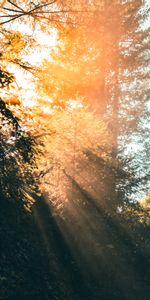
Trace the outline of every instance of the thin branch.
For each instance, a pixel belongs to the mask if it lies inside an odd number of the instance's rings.
[[[42,8],[50,5],[56,2],[58,0],[55,0],[51,2],[46,4],[40,5],[35,6],[34,8],[28,11],[23,11],[25,15],[31,15],[31,17],[33,12],[38,10]],[[43,13],[42,9],[41,12],[42,13]]]
[[[20,14],[6,21],[0,23],[0,25],[2,25],[10,22],[20,17],[21,16],[23,16],[23,14]]]
[[[52,14],[67,13],[90,13],[90,11],[86,11],[74,10],[59,10],[55,11],[36,11],[36,15],[37,13]],[[91,12],[92,14],[92,11]]]
[[[17,15],[19,14],[14,14],[10,15],[0,15],[1,18],[9,18],[19,16],[21,14]]]
[[[36,72],[40,70],[35,66],[32,66],[30,65],[26,62],[22,62],[17,59],[13,59],[15,60],[10,60],[11,63],[18,65],[18,66],[26,71],[30,72],[32,75],[35,71]]]
[[[5,7],[3,7],[3,9],[8,11],[20,13],[22,11],[18,10],[12,9]]]
[[[57,132],[44,133],[46,132],[39,134],[38,135],[34,135],[35,138],[38,138],[48,136],[53,136],[51,135],[56,133]]]
[[[54,0],[50,2],[49,3],[37,6],[29,11],[28,13],[32,13],[34,11],[38,9],[40,9],[44,7],[46,7],[55,3],[57,0]]]
[[[32,9],[28,11],[23,10],[23,9],[16,4],[14,4],[11,0],[7,0],[11,5],[15,6],[18,10],[10,9],[6,7],[4,7],[4,9],[10,11],[18,13],[18,14],[11,15],[13,14],[7,15],[0,16],[0,17],[5,18],[9,18],[9,19],[0,23],[0,25],[2,25],[10,22],[20,17],[25,16],[27,15],[32,17],[35,18],[49,19],[50,18],[45,18],[47,17],[42,14],[56,14],[56,15],[68,13],[89,13],[89,11],[73,10],[62,10],[46,11],[42,11],[42,8],[53,4],[57,1],[55,0],[54,0],[48,3],[42,5],[38,5]],[[66,23],[66,21],[58,20],[53,20],[60,23]],[[68,22],[73,25],[77,25],[77,24],[73,22]],[[53,21],[52,19],[51,21]]]
[[[68,24],[73,25],[83,26],[81,23],[73,22],[65,20],[67,21],[63,21],[59,19],[49,19],[48,17],[41,15],[34,15],[34,17],[42,19],[49,20],[52,22],[56,22],[64,24]]]
[[[53,166],[51,167],[44,171],[44,170],[40,172],[39,176],[42,177],[43,177],[52,170],[53,170],[54,167]]]
[[[11,1],[12,0],[7,0],[7,2],[8,2],[14,6],[19,9],[20,12],[24,12],[24,10],[16,4]]]

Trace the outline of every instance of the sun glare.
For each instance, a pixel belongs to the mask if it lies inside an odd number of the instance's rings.
[[[27,54],[23,53],[23,59],[33,66],[37,68],[42,65],[44,59],[51,60],[51,50],[55,48],[58,42],[58,35],[56,29],[51,29],[47,33],[41,30],[39,25],[37,23],[34,29],[29,26],[29,24],[23,24],[25,23],[20,24],[18,29],[18,21],[13,22],[13,28],[11,23],[7,25],[7,28],[14,31],[18,31],[24,35],[31,37],[35,40],[35,44],[31,45],[30,49],[27,49]],[[20,68],[15,65],[10,64],[9,69],[10,73],[11,72],[15,75],[16,81],[15,85],[18,90],[20,100],[23,105],[27,107],[32,107],[37,104],[37,95],[34,82],[33,77],[31,73]],[[13,95],[14,89],[13,84],[8,93]],[[7,91],[5,96],[7,101]]]
[[[55,47],[57,43],[57,33],[54,29],[50,34],[47,34],[41,31],[38,32],[36,36],[37,42],[42,45],[48,47]]]
[[[39,46],[32,50],[27,56],[28,61],[33,64],[38,66],[38,65],[42,63],[43,59],[47,59],[50,60],[50,53],[53,48],[57,45],[57,32],[53,30],[51,33],[47,34],[45,33],[40,30],[38,30],[35,35],[36,41],[37,42]]]

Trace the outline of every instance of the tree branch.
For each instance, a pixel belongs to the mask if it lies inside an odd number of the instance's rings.
[[[16,4],[11,1],[12,0],[7,0],[7,2],[8,2],[12,5],[19,9],[20,12],[24,12],[24,10]]]
[[[2,25],[10,22],[24,15],[25,14],[20,14],[6,21],[0,23],[0,25]]]
[[[8,7],[3,7],[3,9],[8,11],[20,13],[21,11],[22,10],[18,10],[7,8]]]
[[[57,0],[54,0],[50,2],[42,5],[39,5],[29,11],[29,13],[30,13],[38,9],[40,9],[44,7],[46,7],[55,3]]]

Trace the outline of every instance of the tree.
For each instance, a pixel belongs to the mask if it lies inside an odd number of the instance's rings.
[[[2,20],[1,25],[3,25],[11,22],[17,19],[25,21],[30,19],[37,22],[42,20],[45,24],[48,23],[53,25],[51,26],[59,26],[64,23],[68,22],[70,24],[75,24],[74,15],[79,18],[84,11],[88,4],[87,1],[83,0],[80,2],[82,3],[70,0],[72,1],[50,0],[52,1],[42,0],[37,3],[37,1],[33,1],[31,2],[27,0],[26,2],[22,3],[21,4],[19,0],[12,1],[8,0],[2,2],[1,8],[3,21]]]
[[[34,201],[31,196],[36,190],[35,183],[35,179],[33,179],[33,174],[34,166],[33,168],[34,146],[35,142],[33,137],[30,136],[22,130],[19,124],[19,121],[6,106],[5,102],[2,100],[0,100],[1,125],[0,138],[1,157],[0,162],[1,167],[0,170],[0,179],[1,201],[1,206],[7,201],[12,202],[19,207],[24,207],[30,210],[30,207]]]
[[[135,97],[139,106],[138,96],[140,98],[141,88],[136,97],[133,91],[132,77],[129,73],[132,66],[132,72],[135,76],[134,69],[140,61],[138,58],[135,65],[135,54],[134,56],[134,64],[131,64],[129,58],[134,50],[138,57],[144,51],[148,42],[147,37],[147,32],[139,28],[140,19],[144,16],[139,14],[143,2],[134,0],[129,2],[114,1],[113,4],[108,1],[103,1],[99,4],[94,0],[86,5],[85,1],[79,1],[78,4],[73,1],[66,2],[56,1],[49,2],[43,1],[39,3],[26,3],[26,9],[17,2],[6,1],[8,6],[4,7],[3,12],[6,12],[4,19],[10,23],[16,18],[23,22],[27,22],[30,18],[37,21],[44,20],[45,24],[54,24],[58,29],[58,24],[65,24],[60,27],[60,41],[59,45],[52,54],[52,61],[44,63],[42,71],[40,68],[38,76],[40,80],[38,83],[41,93],[48,95],[53,106],[60,107],[65,107],[70,99],[76,99],[82,102],[88,103],[99,114],[108,118],[113,137],[113,149],[112,153],[115,166],[117,153],[124,147],[127,138],[135,137],[138,128],[142,128],[144,120],[146,120],[146,111],[142,114],[138,123],[133,118]],[[145,46],[141,49],[138,42],[141,37],[144,39]],[[136,169],[137,161],[136,157],[134,157],[132,166]],[[129,92],[125,86],[126,80],[130,86],[130,99]],[[138,67],[138,73],[141,78],[142,67]],[[137,120],[141,113],[138,108]],[[147,80],[144,85],[148,91]],[[147,100],[145,99],[142,105],[145,105]],[[9,16],[9,12],[15,16]],[[12,59],[16,63],[16,57]],[[85,26],[88,21],[89,27]],[[134,135],[133,132],[133,122],[134,124]],[[126,50],[129,43],[130,47]],[[80,25],[78,23],[80,17]],[[134,96],[134,100],[130,101]]]
[[[142,7],[144,10],[144,4],[140,1],[120,2],[122,1],[103,1],[100,6],[93,1],[92,4],[95,9],[87,13],[84,19],[84,26],[75,26],[71,28],[66,25],[62,29],[59,34],[60,38],[58,46],[51,54],[50,61],[44,61],[42,71],[39,72],[37,85],[39,93],[43,96],[49,96],[52,106],[61,107],[67,106],[70,98],[88,104],[97,114],[107,119],[113,136],[112,153],[114,164],[118,165],[117,158],[118,154],[122,160],[121,165],[124,171],[128,169],[130,178],[127,185],[130,186],[129,198],[131,198],[132,184],[128,183],[132,177],[131,183],[138,182],[139,189],[143,186],[144,172],[138,179],[138,171],[139,159],[136,155],[132,158],[124,158],[125,154],[125,146],[136,138],[141,140],[140,136],[148,122],[147,109],[148,92],[147,67],[145,59],[145,51],[148,45],[148,30],[143,29],[140,24],[146,17],[146,13],[142,13]],[[147,135],[141,145],[142,152],[144,148],[146,157],[148,153]],[[134,90],[135,78],[139,78],[141,87]],[[116,183],[114,179],[112,190],[116,190]],[[144,42],[144,46],[139,44],[142,38]],[[146,160],[143,156],[143,164],[146,164]],[[121,190],[125,189],[125,185],[123,185]],[[133,191],[135,191],[135,187],[133,183]],[[143,94],[143,101],[140,100]],[[134,174],[133,178],[130,173]],[[82,8],[82,0],[80,4]],[[88,23],[88,28],[85,24]]]
[[[97,1],[90,2],[86,13],[85,8],[87,1],[54,1],[49,3],[43,0],[39,3],[27,1],[23,4],[19,1],[6,1],[7,6],[2,8],[7,14],[4,18],[3,26],[10,26],[11,22],[17,20],[25,24],[36,24],[37,21],[44,20],[44,30],[49,22],[54,22],[55,26],[66,23],[60,29],[60,46],[53,53],[53,61],[46,63],[44,71],[39,69],[39,78],[42,78],[42,87],[47,95],[52,97],[52,106],[44,99],[41,106],[25,110],[20,106],[11,106],[0,100],[1,127],[0,132],[1,162],[0,185],[2,198],[0,205],[9,208],[6,204],[14,202],[30,208],[33,197],[42,200],[39,208],[47,211],[46,218],[39,210],[36,216],[39,227],[43,230],[46,247],[50,242],[52,217],[50,211],[59,212],[55,217],[79,265],[82,261],[88,284],[92,282],[91,288],[93,299],[98,299],[104,296],[96,283],[100,281],[105,298],[112,299],[121,299],[126,287],[131,287],[132,275],[128,278],[129,270],[126,266],[130,266],[135,275],[134,282],[143,276],[142,283],[130,294],[130,289],[125,297],[138,297],[138,292],[147,296],[148,292],[143,292],[145,286],[143,282],[147,276],[148,249],[147,242],[143,245],[142,235],[146,237],[148,230],[147,211],[138,204],[132,203],[131,193],[143,183],[137,173],[137,156],[134,156],[135,164],[122,150],[128,136],[133,134],[133,126],[131,132],[128,125],[132,114],[127,117],[127,111],[133,100],[127,102],[120,96],[127,92],[123,85],[122,77],[124,73],[130,81],[126,52],[123,48],[124,44],[132,37],[134,43],[133,29],[138,28],[138,22],[137,13],[140,7],[141,1],[101,1],[102,9]],[[1,58],[2,66],[0,83],[3,89],[11,85],[14,78],[7,68],[9,63],[16,64],[26,70],[32,70],[31,66],[22,60],[21,47],[25,45],[25,37],[5,27],[2,34],[4,38]],[[81,8],[86,14],[86,20],[90,21],[89,29],[77,25],[81,12]],[[88,96],[91,107],[93,98],[97,115],[85,108],[82,100],[86,101]],[[39,186],[47,200],[38,197]],[[112,283],[116,269],[120,280],[118,285],[118,279]],[[143,117],[141,129],[147,122],[147,118]],[[37,151],[39,155],[37,165],[34,165]],[[132,29],[128,24],[133,18]],[[16,213],[13,222],[17,225]],[[120,122],[122,114],[125,122]],[[130,92],[132,96],[133,89],[131,84]],[[49,67],[53,73],[50,78]],[[78,105],[74,105],[75,101],[79,99]],[[48,107],[47,112],[44,106],[45,102]],[[49,285],[45,292],[53,287]],[[135,135],[138,127],[134,126]],[[61,10],[57,11],[59,3]],[[36,292],[36,298],[41,296]],[[97,103],[101,103],[99,110]],[[111,288],[107,293],[109,284]],[[53,233],[59,232],[58,228]],[[103,118],[99,117],[100,112]],[[36,181],[37,176],[40,181]],[[9,215],[10,210],[6,210]]]
[[[36,143],[34,137],[32,136],[21,127],[21,123],[19,119],[21,115],[22,113],[22,121],[23,119],[23,109],[20,113],[19,118],[15,115],[14,109],[10,110],[12,109],[0,97],[0,123],[1,121],[0,134],[1,160],[0,161],[1,167],[0,174],[1,204],[7,200],[16,204],[20,207],[25,207],[29,209],[32,203],[33,199],[29,194],[32,194],[36,185],[35,180],[33,176],[35,152],[34,148]],[[24,40],[19,32],[12,32],[2,29],[1,33],[3,37],[1,44],[1,58],[0,58],[2,67],[0,70],[0,87],[2,91],[7,90],[8,87],[13,84],[15,79],[14,75],[7,70],[8,65],[11,63],[16,64],[24,68],[28,64],[22,62],[20,53],[23,46],[25,46]],[[10,100],[11,104],[19,104],[16,99],[13,103]]]

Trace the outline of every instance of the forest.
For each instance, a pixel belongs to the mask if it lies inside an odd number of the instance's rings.
[[[0,0],[0,300],[150,300],[150,139],[150,4],[148,0]]]

